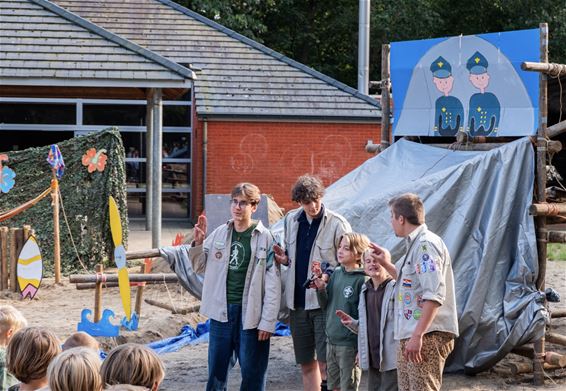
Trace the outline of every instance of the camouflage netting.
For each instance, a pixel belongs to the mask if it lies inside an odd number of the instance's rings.
[[[118,129],[112,128],[96,133],[71,139],[58,144],[65,162],[65,172],[59,183],[64,208],[68,221],[80,258],[89,270],[94,270],[94,265],[101,262],[107,264],[113,251],[113,244],[109,227],[108,198],[110,194],[115,198],[119,208],[123,227],[123,240],[125,246],[128,238],[125,173],[125,152]],[[50,146],[46,146],[18,151],[8,152],[9,161],[4,164],[16,172],[14,187],[7,193],[0,193],[0,213],[12,209],[37,196],[50,186],[52,176],[51,167],[46,161]],[[35,230],[44,261],[44,273],[48,275],[53,273],[53,212],[50,195],[29,209],[11,218],[0,223],[0,226],[19,227],[27,223]],[[70,238],[62,207],[60,210],[61,270],[66,274],[84,270],[80,264]],[[89,148],[105,149],[108,157],[104,171],[89,173],[86,167],[82,165],[82,157]]]

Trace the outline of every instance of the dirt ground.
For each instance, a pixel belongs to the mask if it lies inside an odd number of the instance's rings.
[[[63,285],[55,285],[53,279],[44,280],[39,292],[34,300],[19,300],[19,294],[4,292],[0,295],[0,304],[10,303],[22,311],[31,325],[46,326],[52,328],[62,340],[75,331],[83,308],[94,308],[94,290],[77,290],[65,277]],[[207,373],[207,343],[195,346],[188,346],[175,353],[168,353],[161,356],[165,364],[167,373],[161,390],[200,390],[205,388]],[[121,332],[120,337],[100,339],[106,349],[126,341],[137,342],[149,342],[176,335],[184,324],[189,323],[193,325],[204,319],[198,314],[173,315],[170,311],[143,303],[139,328],[136,332]],[[272,340],[268,373],[268,390],[301,390],[300,369],[294,364],[291,337],[277,337]],[[473,377],[451,374],[445,375],[443,390],[536,390],[532,385],[532,375],[522,375],[516,378],[499,374],[492,370]],[[197,302],[177,284],[147,286],[143,297],[169,304],[174,303],[177,308],[185,308]],[[562,295],[562,303],[551,304],[551,309],[566,309],[566,262],[557,262],[550,261],[548,265],[547,284],[557,290]],[[123,316],[118,288],[107,288],[103,295],[103,308],[113,309],[119,318]],[[548,373],[546,388],[556,390],[566,390],[566,369]],[[553,319],[551,330],[566,335],[566,319]],[[239,367],[232,369],[230,376],[229,389],[239,389]],[[522,357],[511,355],[495,367],[504,368],[507,360],[521,361]],[[566,354],[566,347],[546,345],[549,349]],[[136,288],[132,288],[132,304],[134,301]],[[364,376],[361,389],[366,389]]]

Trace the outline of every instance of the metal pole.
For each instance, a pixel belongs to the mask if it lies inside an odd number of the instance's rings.
[[[152,148],[153,138],[153,99],[154,89],[148,89],[146,97],[147,98],[146,115],[146,182],[145,205],[145,211],[146,223],[145,227],[146,231],[151,230],[152,224],[151,212],[152,210],[152,160],[153,152]]]
[[[358,91],[363,94],[367,95],[369,88],[369,50],[370,28],[370,0],[359,0],[359,27],[358,50]]]
[[[547,146],[545,137],[547,128],[547,75],[541,72],[539,75],[539,125],[537,137],[536,170],[536,202],[541,203],[546,202],[546,162]],[[535,221],[537,233],[537,245],[539,272],[536,282],[537,289],[544,292],[545,288],[546,263],[548,234],[546,226],[546,216],[537,216]],[[538,386],[543,385],[545,380],[544,371],[545,336],[534,342],[535,353],[535,357],[533,361],[534,376],[534,384]],[[540,49],[541,63],[548,63],[548,26],[545,22],[540,25]]]
[[[152,149],[153,153],[152,162],[152,190],[151,194],[152,202],[151,216],[152,222],[151,226],[152,236],[152,247],[156,248],[160,247],[161,235],[161,226],[162,206],[161,202],[162,182],[162,89],[155,89],[153,96],[153,138]]]

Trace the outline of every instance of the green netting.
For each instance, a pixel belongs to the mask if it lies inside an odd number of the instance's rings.
[[[125,152],[119,132],[115,127],[100,132],[67,140],[58,144],[65,162],[65,172],[59,183],[64,208],[73,238],[81,259],[88,269],[92,270],[97,263],[107,263],[113,251],[113,244],[109,227],[108,212],[108,198],[110,194],[116,199],[122,219],[124,245],[127,244],[128,231],[125,174]],[[16,172],[15,186],[7,193],[0,193],[0,213],[14,208],[35,197],[50,186],[52,176],[51,167],[46,161],[50,146],[7,152],[10,161],[4,163]],[[44,261],[44,273],[48,275],[53,272],[53,212],[50,195],[29,209],[1,223],[0,226],[19,227],[27,223],[35,230]],[[62,208],[60,208],[60,226],[61,264],[62,272],[66,274],[83,270],[76,256],[65,221]],[[82,165],[82,157],[89,148],[105,149],[108,157],[104,171],[89,173],[86,167]]]

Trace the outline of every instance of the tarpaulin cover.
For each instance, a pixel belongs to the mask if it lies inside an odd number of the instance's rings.
[[[487,152],[457,151],[439,148],[401,140],[339,180],[327,189],[323,204],[347,217],[355,231],[366,233],[371,240],[391,250],[393,260],[397,260],[405,253],[402,240],[394,236],[390,223],[389,198],[410,191],[417,194],[424,200],[428,228],[443,238],[452,257],[455,280],[460,336],[446,367],[447,371],[466,370],[469,374],[488,369],[515,347],[542,337],[548,316],[543,304],[543,294],[534,288],[538,270],[534,221],[527,211],[532,201],[534,177],[534,153],[529,138],[524,138]]]
[[[179,335],[150,343],[147,346],[155,350],[158,354],[178,351],[183,347],[187,345],[194,345],[203,342],[208,342],[209,338],[210,322],[208,319],[206,322],[200,323],[197,326],[196,330],[189,325],[183,326]],[[290,336],[290,329],[285,323],[277,322],[275,331],[273,335],[276,336]]]

